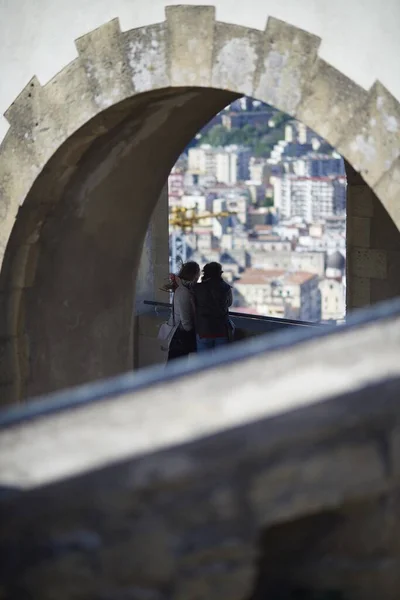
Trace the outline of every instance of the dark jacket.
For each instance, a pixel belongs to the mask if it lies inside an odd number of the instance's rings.
[[[193,292],[195,304],[195,311],[196,333],[201,337],[224,337],[228,335],[227,331],[227,327],[229,320],[229,307],[232,303],[232,294],[231,287],[221,279],[209,279],[197,284],[193,287]]]

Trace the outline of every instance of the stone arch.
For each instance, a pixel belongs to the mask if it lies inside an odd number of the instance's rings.
[[[36,351],[25,334],[29,289],[38,277],[38,242],[54,210],[58,211],[56,199],[74,184],[82,165],[110,153],[111,143],[120,143],[119,152],[129,152],[129,144],[149,138],[152,131],[162,131],[162,125],[176,107],[187,106],[198,118],[187,121],[193,131],[237,95],[249,95],[268,103],[302,121],[338,149],[376,194],[400,228],[400,107],[398,101],[377,81],[368,92],[318,57],[320,38],[274,18],[269,18],[264,32],[216,21],[214,6],[173,6],[166,8],[166,22],[121,33],[117,18],[77,40],[78,57],[43,87],[34,77],[5,114],[10,128],[0,149],[0,188],[1,192],[0,261],[4,260],[0,284],[2,308],[0,385],[7,388],[2,397],[21,398],[31,377],[29,355]],[[172,159],[183,148],[184,134],[163,163],[155,180],[137,237],[133,263],[128,266],[135,273],[145,230]],[[115,373],[103,368],[109,356],[98,359],[102,365],[92,375],[103,376]],[[145,113],[150,103],[159,110],[155,117]],[[119,370],[130,367],[127,361],[117,361]],[[51,390],[27,386],[31,392]],[[150,130],[141,127],[147,119]],[[80,377],[68,383],[82,383]]]

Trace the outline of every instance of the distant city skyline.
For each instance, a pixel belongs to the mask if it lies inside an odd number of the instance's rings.
[[[222,263],[226,277],[234,290],[234,309],[246,312],[309,321],[339,321],[345,317],[345,287],[346,176],[342,157],[320,137],[301,123],[266,105],[248,98],[242,98],[220,112],[198,134],[178,160],[169,177],[169,210],[185,209],[197,211],[191,232],[182,232],[170,225],[170,244],[171,268],[177,270],[177,260],[193,259],[202,264],[214,260]]]

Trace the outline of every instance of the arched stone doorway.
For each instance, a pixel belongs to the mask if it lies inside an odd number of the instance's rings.
[[[116,19],[76,41],[80,56],[43,87],[34,78],[5,114],[11,126],[0,151],[1,210],[0,253],[4,257],[1,278],[1,354],[0,385],[2,400],[9,401],[114,374],[132,367],[132,301],[145,233],[170,169],[185,144],[209,118],[238,95],[251,95],[301,120],[339,150],[370,187],[358,188],[350,199],[352,241],[349,304],[356,307],[375,300],[374,294],[386,297],[397,293],[395,269],[400,256],[396,229],[400,221],[399,104],[378,81],[368,93],[318,57],[320,38],[270,17],[265,32],[217,22],[213,7],[179,6],[166,8],[166,22],[122,33]],[[384,206],[375,220],[375,194]],[[379,284],[385,281],[384,295]]]

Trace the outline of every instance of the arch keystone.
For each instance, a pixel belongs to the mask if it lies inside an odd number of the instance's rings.
[[[257,71],[255,91],[256,98],[294,116],[301,101],[306,83],[316,58],[321,39],[314,35],[274,18],[269,17],[265,31],[262,55]]]
[[[257,66],[262,46],[263,36],[262,32],[260,31],[239,26],[216,22],[212,76],[212,86],[218,88],[226,89],[250,96],[254,96],[254,80]]]
[[[362,176],[365,181],[373,187],[391,167],[400,154],[400,104],[378,80],[372,87],[365,102],[349,123],[346,135],[337,142],[337,149],[353,166]]]
[[[132,95],[134,91],[129,67],[125,56],[123,40],[118,19],[114,19],[104,25],[76,40],[76,46],[93,95],[94,102],[100,111]]]
[[[171,86],[198,86],[203,87],[210,86],[211,82],[215,21],[215,7],[209,6],[166,6],[166,13],[168,36],[168,48]]]
[[[347,124],[354,116],[359,108],[367,100],[367,91],[356,84],[351,80],[321,59],[317,58],[310,82],[306,85],[303,97],[295,116],[327,140],[331,145],[335,146],[346,130]]]

